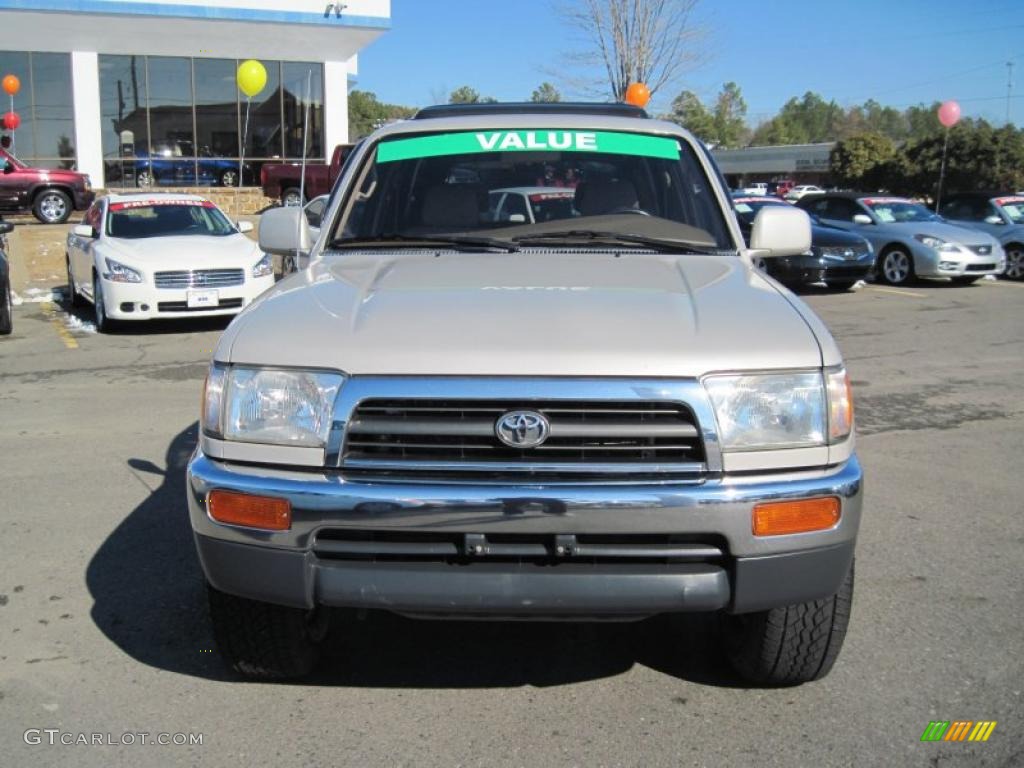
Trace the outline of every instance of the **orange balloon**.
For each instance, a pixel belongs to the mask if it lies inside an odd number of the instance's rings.
[[[3,89],[7,94],[12,96],[18,93],[20,89],[20,81],[18,77],[12,74],[8,74],[3,78],[2,85]]]
[[[642,108],[646,106],[649,101],[651,96],[650,91],[644,83],[635,82],[629,85],[625,94],[625,102]]]

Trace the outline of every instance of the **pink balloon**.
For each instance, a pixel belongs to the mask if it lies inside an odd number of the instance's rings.
[[[950,100],[941,104],[937,112],[940,123],[947,128],[954,126],[960,120],[961,112],[959,104],[956,101]]]

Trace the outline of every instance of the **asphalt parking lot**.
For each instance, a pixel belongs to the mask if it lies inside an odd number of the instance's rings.
[[[15,308],[15,335],[0,340],[0,450],[3,472],[0,574],[0,764],[11,765],[565,765],[1024,765],[1024,473],[1024,284],[984,281],[966,289],[936,282],[903,290],[870,285],[849,295],[810,291],[805,297],[836,334],[854,381],[861,459],[868,479],[851,628],[835,670],[824,681],[792,689],[752,690],[740,688],[703,635],[703,622],[659,620],[619,625],[538,625],[503,623],[426,623],[373,614],[338,635],[323,675],[299,686],[243,683],[224,672],[215,655],[184,503],[183,467],[194,445],[201,379],[223,321],[154,324],[100,337],[57,304],[27,303]],[[72,734],[202,734],[203,745],[55,745],[26,743],[26,729],[53,729]],[[987,743],[919,742],[930,720],[996,720],[998,724]]]

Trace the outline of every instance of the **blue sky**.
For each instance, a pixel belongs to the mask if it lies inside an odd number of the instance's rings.
[[[813,90],[846,106],[871,98],[898,107],[949,99],[959,100],[964,114],[1002,124],[1006,115],[1007,61],[1014,60],[1010,120],[1024,127],[1024,0],[863,0],[854,3],[835,0],[701,0],[697,20],[708,32],[701,46],[707,61],[683,76],[677,87],[656,94],[650,111],[662,111],[681,89],[693,90],[708,104],[725,81],[734,80],[741,86],[752,126],[774,114],[788,98]],[[392,0],[392,29],[361,53],[358,88],[375,92],[382,101],[419,106],[445,99],[450,91],[464,83],[500,100],[525,100],[539,83],[547,79],[561,87],[559,72],[568,72],[562,53],[575,47],[574,37],[555,12],[556,0],[523,0],[503,4],[490,0]]]

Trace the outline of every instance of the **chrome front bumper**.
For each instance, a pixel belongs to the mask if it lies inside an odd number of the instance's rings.
[[[296,606],[328,605],[382,608],[410,613],[519,616],[644,615],[657,612],[727,608],[741,612],[821,598],[835,593],[850,563],[861,515],[862,473],[856,458],[826,470],[714,479],[698,485],[539,485],[430,484],[348,481],[338,472],[282,470],[217,462],[197,451],[189,464],[187,490],[190,517],[205,575],[214,587],[243,597]],[[573,565],[534,566],[512,563],[460,564],[338,561],[319,558],[313,550],[317,533],[325,528],[357,531],[430,532],[477,534],[672,534],[723,541],[723,557],[706,562],[636,566]],[[843,508],[839,524],[828,531],[772,537],[754,537],[751,528],[752,509],[756,502],[820,497],[837,495]],[[282,532],[259,531],[216,523],[207,514],[206,499],[214,488],[284,498],[292,505],[292,529]]]

